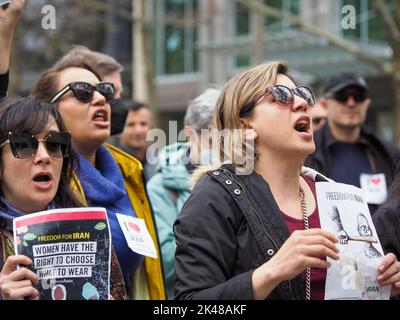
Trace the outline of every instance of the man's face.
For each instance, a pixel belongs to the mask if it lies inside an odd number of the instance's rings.
[[[148,132],[152,127],[152,122],[150,110],[146,108],[140,108],[139,110],[135,111],[130,110],[127,117],[124,130],[120,137],[121,144],[134,150],[147,148],[146,136]]]
[[[324,99],[326,104],[328,115],[328,121],[335,126],[348,129],[360,127],[365,121],[368,109],[370,105],[371,101],[368,97],[366,91],[361,88],[352,86],[343,89],[336,93],[328,93]]]

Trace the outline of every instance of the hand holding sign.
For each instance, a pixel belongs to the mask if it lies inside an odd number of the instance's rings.
[[[70,209],[57,209],[34,213],[20,217],[14,219],[14,240],[19,236],[24,241],[14,244],[16,254],[21,253],[30,258],[28,263],[29,273],[33,274],[39,281],[38,287],[41,299],[64,300],[76,300],[89,299],[108,300],[110,293],[110,234],[108,226],[107,214],[104,208],[72,208]]]
[[[39,294],[38,290],[34,288],[32,284],[38,284],[38,278],[36,274],[27,268],[23,268],[15,269],[19,265],[28,265],[32,264],[32,260],[24,255],[17,255],[8,257],[0,274],[0,292],[2,300],[22,300],[26,298],[30,300],[35,300],[39,299]]]

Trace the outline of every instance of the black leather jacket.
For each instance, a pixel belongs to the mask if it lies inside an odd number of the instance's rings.
[[[232,165],[223,165],[220,169],[209,172],[197,183],[174,225],[177,246],[175,258],[176,281],[176,299],[247,300],[254,299],[252,285],[252,274],[254,269],[270,259],[279,249],[289,236],[289,231],[267,183],[261,176],[254,172],[250,175],[236,175]],[[273,290],[268,299],[300,300],[304,298],[304,292],[302,280],[300,276],[290,281],[283,282]],[[315,172],[314,180],[321,181],[327,180]]]

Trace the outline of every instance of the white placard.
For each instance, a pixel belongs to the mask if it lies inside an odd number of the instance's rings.
[[[117,213],[116,215],[119,223],[123,232],[128,245],[133,251],[142,255],[147,256],[154,258],[157,258],[157,251],[154,243],[150,235],[143,219],[141,219]]]
[[[385,175],[382,173],[378,174],[360,174],[360,184],[361,188],[364,192],[365,200],[370,204],[377,204],[377,205],[381,204],[386,200],[387,196],[387,188]]]
[[[317,196],[321,228],[337,235],[341,241],[338,245],[340,259],[336,261],[328,258],[331,266],[327,271],[325,294],[325,300],[339,299],[366,300],[388,300],[390,296],[390,286],[380,287],[376,279],[378,274],[378,267],[383,258],[384,254],[373,223],[363,191],[356,187],[344,184],[328,182],[316,182]]]

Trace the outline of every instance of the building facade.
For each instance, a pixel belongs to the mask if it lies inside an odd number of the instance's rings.
[[[259,63],[279,59],[287,61],[292,72],[299,81],[312,86],[318,95],[324,79],[332,73],[341,70],[350,69],[358,72],[366,78],[371,88],[371,94],[373,103],[367,119],[368,127],[389,140],[393,139],[393,117],[392,113],[393,93],[389,80],[384,78],[380,70],[369,64],[359,60],[349,53],[332,45],[323,37],[301,31],[288,21],[270,17],[261,17],[244,6],[233,0],[156,0],[152,8],[154,17],[158,17],[153,29],[154,61],[156,77],[156,104],[160,113],[161,127],[166,128],[168,120],[181,120],[188,102],[208,86],[221,86],[236,73],[243,69]],[[363,51],[368,52],[383,60],[391,58],[391,50],[387,43],[378,19],[371,7],[371,0],[259,0],[270,6],[295,15],[319,29],[344,38],[361,47]],[[170,18],[181,21],[181,23],[167,23]]]

